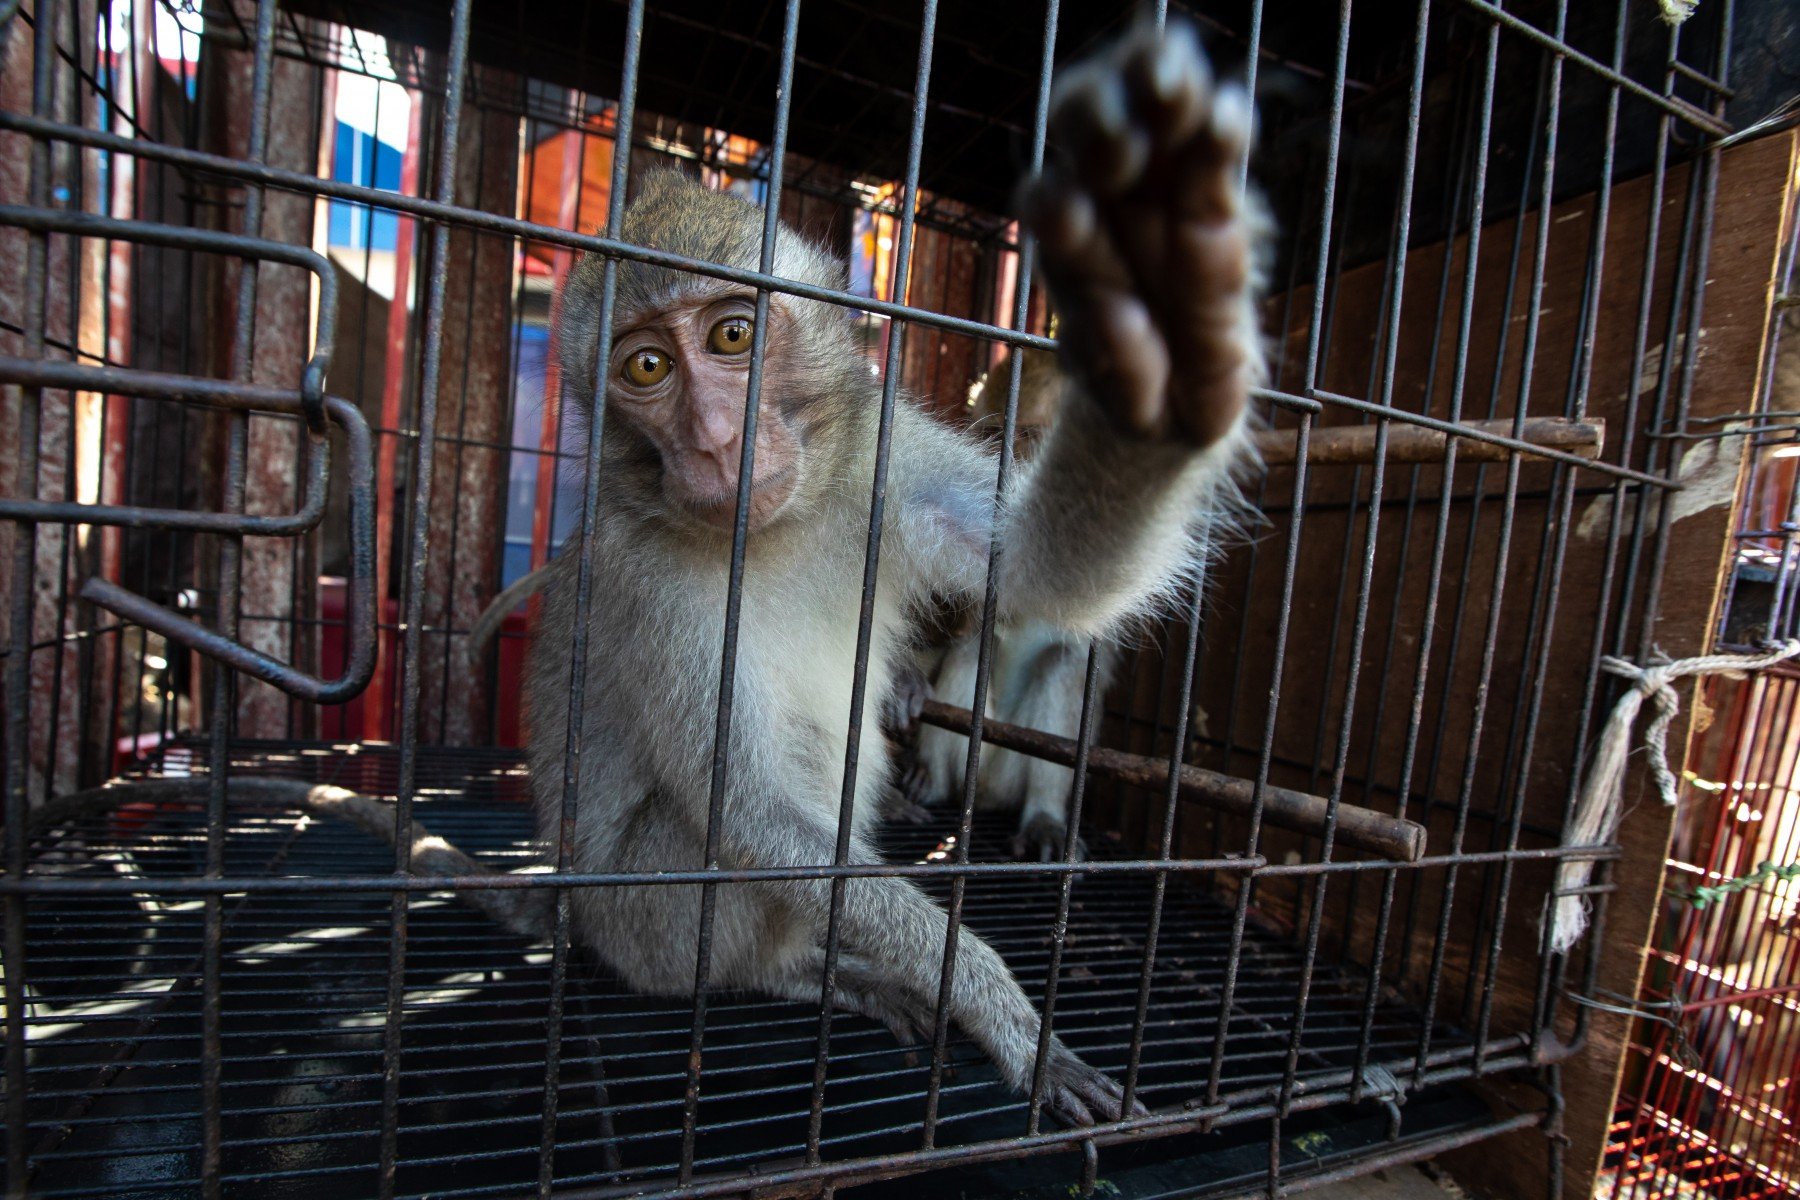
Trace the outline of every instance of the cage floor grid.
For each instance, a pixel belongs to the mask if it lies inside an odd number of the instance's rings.
[[[201,1145],[200,1045],[203,902],[189,896],[119,895],[34,897],[28,906],[28,1105],[35,1195],[194,1195]],[[229,1192],[272,1197],[373,1194],[381,1117],[390,902],[384,894],[256,894],[222,901],[222,1171]],[[398,1131],[400,1195],[515,1194],[536,1184],[541,1133],[550,949],[509,935],[447,895],[417,895],[409,905]],[[679,1156],[691,1005],[631,994],[578,954],[567,981],[555,1158],[558,1185],[639,1183],[669,1176]],[[709,1000],[696,1147],[697,1176],[790,1165],[804,1153],[818,1029],[816,1010],[747,994]],[[1151,890],[1149,878],[1088,875],[1075,883],[1055,1028],[1090,1063],[1118,1073],[1127,1060]],[[1192,1099],[1207,1078],[1229,936],[1231,911],[1193,889],[1169,888],[1143,1050],[1142,1096],[1153,1107]],[[833,1016],[822,1147],[827,1160],[915,1149],[930,1060],[861,1016]],[[417,816],[436,832],[496,867],[518,867],[534,857],[524,766],[510,751],[423,750]],[[54,830],[33,842],[33,872],[168,880],[202,873],[204,822],[194,809],[127,807]],[[224,867],[228,876],[377,874],[391,869],[391,851],[348,824],[247,805],[230,812]],[[1284,1069],[1302,965],[1296,947],[1253,929],[1243,947],[1225,1064],[1225,1091],[1276,1082]],[[1001,952],[1033,999],[1041,998],[1059,889],[1049,877],[971,877],[964,919]],[[1025,1110],[971,1045],[953,1040],[941,1107],[940,1146],[1022,1134]],[[237,769],[392,794],[398,759],[392,747],[260,743],[239,748]],[[1320,972],[1311,991],[1299,1064],[1303,1077],[1351,1067],[1362,1024],[1362,991]],[[1418,1043],[1417,1017],[1386,1006],[1375,1013],[1371,1062],[1404,1060]],[[891,829],[889,858],[917,862],[942,843],[941,827]],[[970,850],[976,860],[1002,855],[1006,828],[980,826]],[[194,760],[176,747],[161,768],[177,774]],[[1435,1045],[1458,1045],[1457,1031],[1444,1029]]]

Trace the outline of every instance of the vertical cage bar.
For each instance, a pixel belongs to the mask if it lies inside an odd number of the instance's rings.
[[[967,863],[979,769],[982,724],[991,670],[999,575],[997,564],[1000,524],[996,522],[989,546],[978,647],[975,687],[971,702],[971,719],[957,838],[956,862]],[[948,1015],[966,880],[959,874],[951,883],[946,936],[933,1034],[932,1057],[921,1137],[922,1148],[934,1147],[948,1032]],[[1033,175],[1041,170],[1044,157],[1060,0],[1047,0],[1029,169]],[[999,510],[1010,480],[1023,357],[1014,353],[1008,381],[995,483],[995,512]],[[1021,225],[1015,270],[1016,280],[1012,329],[1023,332],[1029,321],[1035,241]]]
[[[731,723],[758,413],[766,361],[770,293],[758,288],[742,436],[729,574],[704,855],[706,870],[718,868],[720,832],[731,760]],[[705,991],[709,983],[712,935],[716,913],[716,883],[703,883],[682,1125],[679,1181],[686,1184],[692,1177],[706,1013]],[[759,256],[759,270],[766,275],[772,270],[778,229],[781,187],[791,102],[794,38],[788,35],[797,32],[798,4],[786,12],[779,91]]]
[[[1027,1136],[1038,1134],[1044,1095],[1048,1057],[1052,1043],[1055,1008],[1058,994],[1071,905],[1074,875],[1066,872],[1059,878],[1056,916],[1053,923],[1049,965],[1046,972],[1044,1002],[1028,1102]],[[1098,641],[1089,644],[1085,674],[1064,848],[1064,864],[1071,865],[1075,862],[1088,776],[1088,759],[1099,707],[1098,680],[1100,655]]]
[[[884,364],[880,414],[861,587],[845,755],[833,861],[837,865],[848,863],[865,705],[894,418],[906,325],[896,318],[890,322]],[[894,303],[905,303],[912,265],[922,153],[937,20],[937,0],[925,0],[922,8],[904,182],[905,204],[901,212],[891,296]],[[806,1157],[809,1163],[818,1163],[841,937],[840,923],[847,880],[840,876],[831,881],[812,1089],[809,1105]],[[786,102],[790,91],[798,2],[790,0],[789,25],[783,36],[782,145],[785,149]],[[776,209],[776,197],[771,197],[771,213]]]
[[[589,383],[593,412],[588,424],[570,649],[570,689],[561,782],[561,808],[556,840],[556,871],[562,875],[572,870],[578,808],[588,665],[587,648],[593,585],[600,566],[598,530],[602,455],[606,419],[611,338],[615,315],[618,261],[608,257],[603,264],[602,289]],[[572,895],[567,887],[556,888],[555,899],[537,1190],[540,1197],[549,1197],[553,1185],[565,1001],[571,939]],[[606,229],[608,237],[619,239],[623,228],[644,20],[645,0],[631,0],[626,15],[619,106],[616,113]],[[576,133],[576,154],[585,154],[588,136],[584,129]],[[553,457],[547,462],[539,461],[539,472],[555,472],[558,460]],[[566,389],[567,382],[558,371],[558,388]],[[559,413],[567,407],[559,401],[554,406]]]
[[[28,872],[26,833],[31,749],[31,668],[35,598],[36,523],[20,520],[12,523],[12,563],[8,655],[6,661],[5,762],[5,845],[7,878],[23,882]],[[5,937],[7,1189],[10,1198],[28,1195],[28,1132],[25,981],[26,897],[10,893],[5,900]],[[47,317],[48,233],[30,230],[27,241],[23,318],[25,349],[43,347]],[[34,115],[46,119],[53,114],[55,0],[37,0],[34,9],[32,103]],[[39,445],[42,387],[27,385],[20,387],[19,468],[22,497],[35,500],[38,492],[37,449]],[[46,137],[31,138],[27,186],[31,205],[47,207],[51,191],[50,143]]]
[[[423,657],[423,612],[446,289],[450,226],[440,221],[432,226],[431,276],[428,284],[411,503],[406,551],[403,609],[398,781],[395,810],[395,875],[403,878],[409,871],[412,839],[412,806],[417,787]],[[383,1025],[383,1078],[377,1186],[382,1200],[390,1200],[395,1193],[409,894],[396,889],[391,895],[386,1008]],[[445,94],[434,195],[440,205],[454,203],[472,0],[455,0],[452,11]]]
[[[1513,426],[1515,436],[1521,431],[1528,411],[1542,312],[1561,112],[1562,56],[1554,53],[1548,57],[1543,165],[1538,196],[1531,272]],[[1474,711],[1465,756],[1458,800],[1457,835],[1451,853],[1461,853],[1461,836],[1473,797],[1499,631],[1517,504],[1522,460],[1516,452],[1508,453],[1494,570],[1483,637]],[[1458,865],[1452,862],[1447,868],[1433,948],[1414,1076],[1415,1085],[1423,1080],[1442,983],[1452,919]],[[1561,42],[1566,28],[1567,2],[1558,0],[1555,38]],[[1521,228],[1527,216],[1523,206],[1515,220]]]
[[[223,911],[221,897],[209,896],[203,902],[202,986],[201,1167],[203,1196],[214,1200],[222,1190],[222,1040],[221,1036]],[[221,664],[213,664],[208,758],[210,770],[206,817],[205,875],[216,879],[223,874],[228,780],[237,691],[235,673]],[[250,162],[260,164],[266,155],[276,7],[272,0],[257,5],[248,152]],[[242,383],[252,379],[258,262],[246,258],[239,269],[235,327],[231,351],[232,377]],[[219,587],[216,618],[219,633],[236,641],[240,622],[242,537],[224,536],[218,546]],[[245,504],[248,416],[240,411],[227,416],[222,508],[228,512],[240,512]],[[264,193],[261,185],[246,183],[243,233],[252,239],[261,235]]]

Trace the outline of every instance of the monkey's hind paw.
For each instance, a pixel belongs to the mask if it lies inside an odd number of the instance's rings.
[[[932,811],[918,800],[918,794],[912,788],[889,785],[885,790],[882,808],[889,821],[918,826],[929,824],[935,819]]]
[[[1011,856],[1018,861],[1034,861],[1044,864],[1063,862],[1068,849],[1069,830],[1063,821],[1052,815],[1040,813],[1029,820],[1011,839]],[[1086,862],[1089,857],[1085,843],[1077,833],[1074,837],[1073,862]]]
[[[1098,56],[1062,74],[1052,102],[1052,135],[1059,154],[1022,187],[1019,211],[1040,242],[1042,266],[1059,312],[1064,363],[1119,426],[1141,437],[1172,437],[1206,447],[1232,431],[1245,406],[1255,348],[1254,319],[1246,295],[1251,273],[1251,224],[1246,218],[1241,179],[1254,122],[1249,96],[1237,85],[1217,85],[1194,30],[1173,21],[1163,35],[1144,24]]]

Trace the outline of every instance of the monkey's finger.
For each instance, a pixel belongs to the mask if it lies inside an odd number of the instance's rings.
[[[1088,259],[1103,247],[1097,241],[1102,234],[1094,201],[1086,191],[1063,177],[1059,171],[1052,169],[1022,183],[1015,200],[1015,208],[1024,224],[1038,242],[1048,270],[1063,262],[1074,263]]]
[[[1132,118],[1124,80],[1117,66],[1101,59],[1072,69],[1057,86],[1050,116],[1052,138],[1077,177],[1087,186],[1102,195],[1116,194],[1140,177],[1151,153],[1151,141],[1139,123]]]
[[[1253,135],[1253,107],[1247,93],[1238,84],[1221,85],[1213,99],[1209,119],[1184,152],[1172,156],[1173,174],[1170,186],[1174,217],[1193,222],[1222,222],[1236,218],[1242,210],[1242,187],[1243,167]]]
[[[1166,400],[1171,368],[1169,350],[1143,298],[1129,292],[1117,292],[1088,304],[1080,322],[1070,333],[1076,336],[1075,348],[1085,361],[1080,364],[1081,373],[1114,420],[1141,437],[1163,434],[1168,415]]]
[[[1095,1117],[1072,1089],[1065,1084],[1054,1084],[1050,1090],[1049,1104],[1056,1115],[1067,1124],[1082,1127],[1092,1127],[1096,1122]]]
[[[1184,22],[1171,21],[1163,35],[1133,40],[1126,45],[1122,72],[1132,113],[1143,123],[1152,141],[1152,150],[1185,142],[1201,129],[1209,112],[1212,89],[1212,70],[1193,28]]]

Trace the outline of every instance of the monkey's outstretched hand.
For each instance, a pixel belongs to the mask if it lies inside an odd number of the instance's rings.
[[[1053,155],[1041,173],[1023,182],[1019,207],[1025,223],[1039,241],[1042,268],[1058,312],[1063,363],[1121,429],[1139,436],[1182,440],[1205,448],[1229,434],[1245,406],[1255,332],[1246,301],[1252,240],[1243,202],[1241,171],[1252,133],[1252,104],[1242,88],[1216,83],[1192,28],[1172,22],[1163,34],[1147,24],[1060,76],[1051,100],[1050,127]]]

